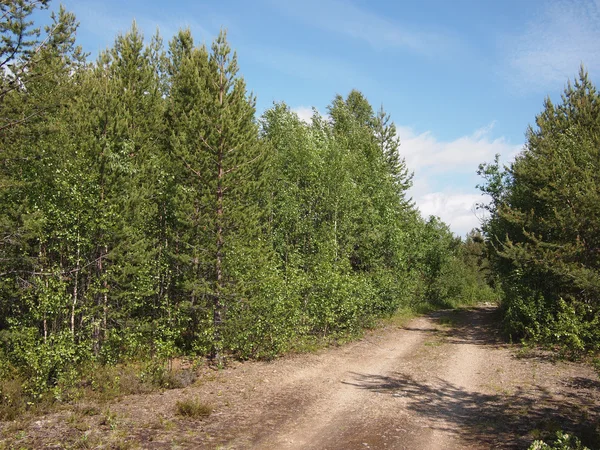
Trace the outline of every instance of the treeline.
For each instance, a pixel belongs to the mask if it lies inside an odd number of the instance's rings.
[[[400,308],[428,304],[443,306],[494,295],[485,284],[483,241],[474,234],[465,244],[435,217],[424,222],[407,194],[412,177],[399,153],[399,142],[393,122],[383,110],[375,111],[359,91],[334,98],[325,117],[315,113],[307,125],[284,104],[276,104],[257,119],[254,100],[238,71],[236,58],[222,32],[209,48],[195,43],[189,30],[182,30],[165,46],[158,34],[146,43],[135,25],[91,64],[75,42],[76,18],[61,8],[41,36],[28,23],[29,14],[44,1],[2,4],[0,148],[0,377],[22,379],[27,392],[34,397],[76,378],[77,369],[89,363],[110,364],[133,359],[162,361],[177,355],[209,356],[218,365],[226,354],[242,358],[270,358],[287,350],[299,340],[353,333]]]
[[[503,288],[503,311],[507,331],[515,338],[524,338],[559,347],[564,351],[580,355],[586,351],[600,351],[600,95],[582,67],[577,80],[567,85],[560,102],[556,105],[548,98],[541,113],[536,117],[535,126],[528,129],[526,147],[509,166],[503,168],[497,161],[480,166],[480,174],[486,179],[481,189],[491,196],[490,216],[483,228],[488,244],[494,271]]]

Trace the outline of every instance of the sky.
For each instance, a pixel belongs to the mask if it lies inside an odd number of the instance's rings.
[[[64,0],[63,5],[79,19],[78,43],[93,57],[112,45],[117,34],[126,32],[134,20],[148,39],[159,29],[166,43],[181,27],[189,27],[198,43],[210,44],[222,28],[227,30],[229,43],[237,52],[241,74],[256,97],[258,114],[282,100],[308,121],[314,107],[323,114],[336,94],[346,95],[354,88],[362,92],[376,110],[382,105],[398,128],[401,154],[415,177],[410,193],[424,217],[437,214],[460,237],[479,225],[482,215],[475,205],[485,201],[476,186],[482,180],[475,174],[480,163],[492,161],[497,153],[507,163],[524,148],[526,127],[533,124],[547,96],[557,103],[568,81],[575,78],[582,63],[594,82],[600,72],[600,0],[264,0],[178,1],[128,0]],[[50,5],[55,10],[59,2]]]

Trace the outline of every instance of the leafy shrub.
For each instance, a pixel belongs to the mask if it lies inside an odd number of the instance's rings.
[[[578,356],[584,353],[586,349],[597,350],[600,340],[600,327],[598,316],[590,320],[588,312],[589,307],[574,300],[568,300],[561,297],[555,299],[533,291],[524,284],[520,284],[516,281],[504,283],[504,295],[502,302],[505,329],[511,337],[525,339],[548,345],[559,346],[562,352],[572,356]]]
[[[80,349],[74,344],[72,335],[67,331],[50,335],[46,340],[40,340],[37,329],[30,327],[24,327],[20,329],[16,327],[4,333],[2,342],[6,356],[10,363],[19,368],[20,375],[25,379],[24,390],[33,398],[39,399],[48,391],[54,389],[54,396],[60,397],[60,389],[56,389],[58,385],[74,378],[76,369],[81,361],[80,356]]]
[[[533,442],[533,443],[528,450],[590,450],[589,448],[584,446],[578,438],[572,435],[559,431],[556,436],[556,440],[551,444],[546,443],[543,441],[538,440]]]

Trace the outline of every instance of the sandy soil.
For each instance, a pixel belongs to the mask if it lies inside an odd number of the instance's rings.
[[[600,382],[592,369],[584,365],[555,360],[543,352],[527,351],[502,341],[495,327],[495,309],[490,306],[455,311],[443,311],[413,320],[404,326],[390,326],[370,332],[360,341],[314,354],[289,356],[273,362],[238,363],[218,372],[206,370],[197,383],[186,388],[128,397],[109,405],[102,405],[97,414],[83,415],[67,410],[33,420],[25,425],[0,424],[4,445],[10,448],[131,448],[314,449],[444,449],[525,448],[536,438],[550,436],[558,429],[573,430],[594,448],[600,448]],[[187,419],[176,415],[176,401],[197,398],[214,407],[214,412],[206,419]]]

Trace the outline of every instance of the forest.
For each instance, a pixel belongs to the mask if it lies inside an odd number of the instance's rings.
[[[98,367],[137,364],[137,376],[149,383],[160,383],[171,359],[178,357],[206,359],[219,368],[229,359],[270,359],[312,344],[350,337],[403,309],[416,311],[484,302],[500,302],[505,330],[515,341],[525,338],[580,354],[599,350],[600,180],[600,97],[583,70],[557,106],[547,100],[521,154],[506,168],[495,162],[481,164],[482,191],[490,196],[488,220],[464,238],[457,237],[436,217],[423,218],[408,193],[412,179],[394,123],[383,107],[375,109],[358,89],[333,98],[324,116],[315,111],[309,124],[304,122],[282,101],[258,115],[253,94],[249,92],[223,30],[210,47],[196,43],[190,31],[183,28],[165,44],[158,33],[148,39],[135,26],[116,37],[113,45],[92,62],[76,41],[77,19],[61,7],[41,31],[30,17],[48,1],[23,1],[1,3],[0,89],[0,406],[14,412],[15,389],[27,405],[46,399],[66,402]]]
[[[563,353],[575,356],[600,351],[600,95],[582,66],[577,79],[567,84],[560,103],[556,105],[547,97],[541,113],[535,117],[535,126],[528,127],[525,147],[512,164],[503,167],[497,161],[481,165],[479,171],[485,180],[480,188],[492,198],[487,206],[490,216],[482,226],[495,275],[502,285],[502,305],[505,327],[511,335],[560,348]]]

